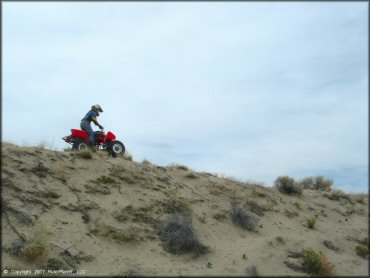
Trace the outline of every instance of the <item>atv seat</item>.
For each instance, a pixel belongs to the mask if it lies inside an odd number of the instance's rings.
[[[87,133],[85,131],[77,129],[71,129],[71,135],[74,137],[80,138],[85,140],[89,142],[89,137]]]

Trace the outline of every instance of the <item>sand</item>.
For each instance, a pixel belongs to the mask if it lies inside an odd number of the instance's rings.
[[[329,200],[330,192],[314,190],[304,190],[301,196],[289,195],[255,182],[244,183],[231,178],[224,178],[215,174],[195,172],[184,166],[174,164],[164,167],[154,165],[147,161],[136,162],[126,158],[112,158],[102,153],[94,154],[92,159],[79,158],[71,152],[60,152],[37,148],[2,144],[2,274],[6,270],[10,272],[30,270],[34,276],[36,270],[44,270],[44,276],[64,275],[69,276],[133,275],[148,276],[252,276],[251,268],[255,268],[257,276],[311,276],[302,270],[302,258],[289,257],[309,248],[322,253],[333,266],[331,276],[368,276],[368,259],[357,254],[355,246],[368,242],[368,194],[362,200],[348,195],[350,199]],[[197,255],[193,253],[175,254],[168,251],[160,234],[169,216],[181,212],[185,207],[191,216],[193,231],[201,243],[210,248],[208,253]],[[252,230],[246,230],[233,221],[231,214],[231,201],[243,204],[254,202],[260,211],[259,221]],[[36,241],[35,230],[41,240],[42,252],[35,250],[35,258],[23,251]],[[307,225],[307,219],[316,216],[318,220],[312,230]]]

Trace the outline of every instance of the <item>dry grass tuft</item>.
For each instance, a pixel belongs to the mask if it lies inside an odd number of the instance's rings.
[[[191,172],[186,175],[184,176],[187,178],[193,179],[198,178],[198,176],[192,172]]]
[[[124,166],[119,164],[117,165],[113,165],[113,167],[111,169],[111,175],[114,176],[118,177],[122,175],[122,172],[123,174],[126,170]]]
[[[86,184],[84,185],[86,189],[85,192],[88,193],[100,193],[105,195],[109,195],[111,192],[109,187],[104,185],[100,185],[98,184],[96,185]]]
[[[93,234],[97,236],[99,236],[111,238],[120,243],[135,241],[139,241],[142,240],[141,232],[142,232],[140,228],[130,225],[126,225],[124,229],[116,228],[108,225],[104,223],[99,219],[97,219],[94,224],[89,225],[89,231]]]
[[[179,213],[184,214],[190,214],[191,212],[190,204],[189,203],[185,201],[181,201],[176,199],[169,199],[164,202],[162,202],[160,203],[164,213],[171,214]]]
[[[307,220],[307,224],[308,228],[312,229],[314,228],[317,221],[317,217],[315,216],[312,217],[308,219]]]
[[[40,150],[45,150],[47,145],[48,145],[48,143],[46,139],[44,139],[40,141],[36,144],[36,148]]]
[[[142,239],[140,236],[140,234],[141,230],[138,228],[133,226],[129,226],[122,230],[110,230],[107,235],[111,237],[115,240],[119,242],[123,242],[138,241]]]
[[[126,150],[123,157],[124,159],[129,161],[133,161],[133,156],[128,152],[126,151],[128,150]]]
[[[113,179],[107,176],[103,176],[105,175],[101,176],[98,178],[97,178],[96,182],[100,184],[112,184],[117,182]]]
[[[61,195],[54,191],[48,190],[46,191],[41,192],[41,196],[44,198],[48,198],[57,199],[61,197]]]
[[[105,151],[97,151],[96,154],[99,158],[108,158],[109,157],[109,153]]]
[[[145,159],[142,161],[143,166],[144,165],[149,165],[147,166],[152,165],[153,165],[149,160]]]
[[[158,227],[160,223],[158,219],[153,216],[153,210],[152,206],[134,208],[132,205],[129,205],[124,208],[118,211],[113,214],[114,218],[121,222],[129,222],[127,221],[138,223],[143,223],[148,224],[154,227]]]
[[[299,216],[299,215],[296,211],[292,211],[292,210],[285,209],[284,214],[289,218],[291,218]]]
[[[248,210],[259,216],[263,216],[266,208],[265,207],[261,205],[257,202],[255,200],[251,199],[252,200],[248,200],[245,205],[247,209]]]
[[[76,151],[72,153],[77,157],[85,159],[91,159],[93,158],[93,154],[91,150],[90,149],[86,149],[82,151]]]
[[[22,257],[26,259],[26,260],[33,261],[38,258],[42,256],[46,253],[49,246],[50,234],[46,227],[43,224],[39,223],[34,227],[34,232],[32,237],[26,244],[23,249],[21,253]]]
[[[294,202],[293,204],[297,209],[301,210],[302,209],[301,205],[302,204],[298,202]]]

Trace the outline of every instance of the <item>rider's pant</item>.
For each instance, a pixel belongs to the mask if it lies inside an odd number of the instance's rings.
[[[94,133],[90,124],[90,122],[84,120],[82,121],[81,121],[80,125],[81,129],[88,133],[90,142],[92,143],[90,144],[94,144],[95,139],[94,137]]]

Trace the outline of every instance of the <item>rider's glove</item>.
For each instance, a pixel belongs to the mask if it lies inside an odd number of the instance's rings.
[[[102,125],[99,125],[100,130],[101,129],[104,129]]]

